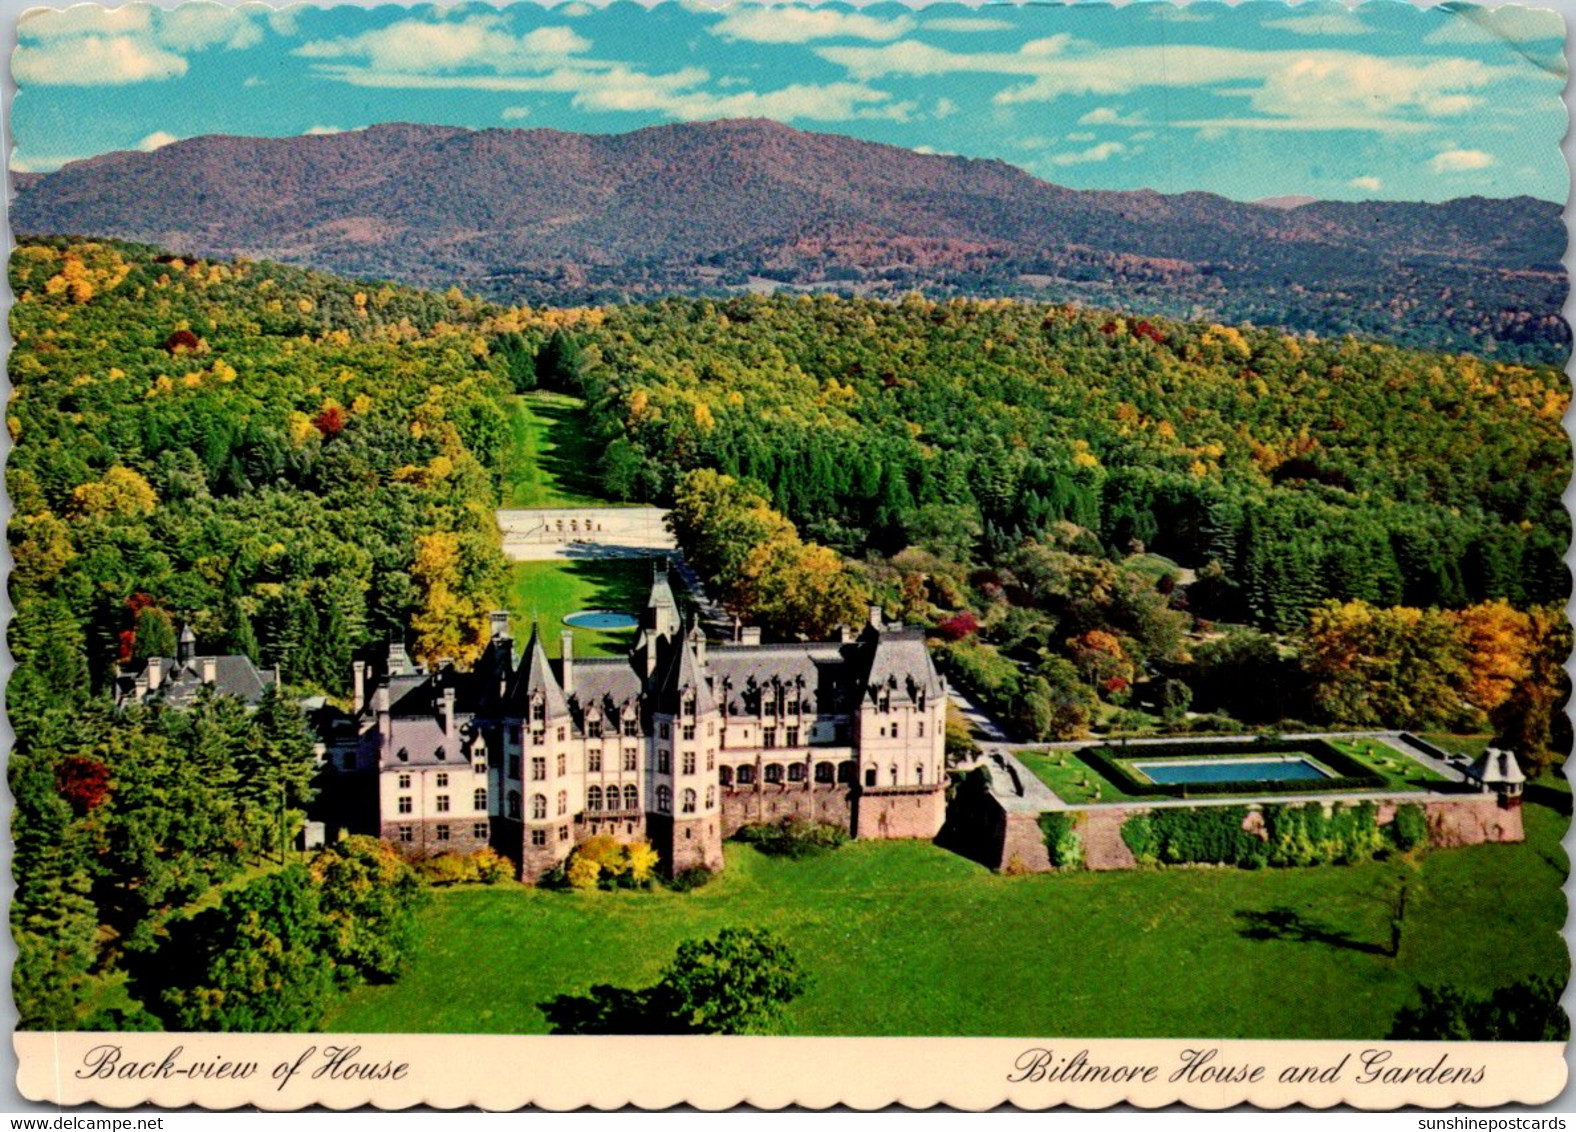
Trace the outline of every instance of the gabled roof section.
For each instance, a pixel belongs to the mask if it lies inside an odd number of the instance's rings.
[[[917,701],[921,694],[930,699],[942,694],[942,685],[926,646],[923,632],[917,629],[870,627],[865,635],[870,647],[870,666],[865,678],[866,690],[887,689],[891,695]]]
[[[656,710],[669,714],[679,714],[684,699],[693,693],[697,715],[716,711],[716,699],[688,638],[680,638],[676,643],[659,691]]]
[[[533,624],[532,633],[521,661],[510,696],[511,709],[523,717],[528,716],[530,707],[540,695],[545,703],[545,714],[547,719],[560,719],[569,716],[568,703],[558,680],[553,671],[540,638],[539,628]]]

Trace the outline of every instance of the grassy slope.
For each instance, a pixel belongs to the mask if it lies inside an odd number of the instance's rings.
[[[1196,1036],[1373,1039],[1385,1034],[1395,1010],[1415,998],[1417,984],[1458,983],[1477,991],[1538,972],[1564,976],[1568,960],[1563,940],[1565,855],[1558,844],[1568,819],[1543,806],[1527,807],[1528,843],[1432,852],[1418,862],[1255,872],[1209,869],[1002,877],[924,843],[856,843],[822,858],[791,863],[729,845],[728,870],[709,887],[693,893],[553,893],[514,887],[440,891],[424,915],[416,965],[397,986],[357,990],[327,1021],[327,1028],[347,1031],[542,1032],[546,1023],[536,1004],[604,982],[633,987],[653,980],[680,941],[733,925],[768,926],[783,935],[815,980],[784,1021],[784,1032],[821,1035]],[[1382,955],[1401,875],[1409,875],[1409,902],[1399,958]],[[1250,938],[1248,916],[1273,911],[1291,912],[1293,928],[1272,939]]]
[[[549,508],[590,504],[613,505],[599,495],[595,475],[599,454],[595,449],[595,441],[586,428],[582,401],[569,396],[546,391],[507,398],[506,405],[511,427],[511,447],[503,473],[502,506],[507,509]]]

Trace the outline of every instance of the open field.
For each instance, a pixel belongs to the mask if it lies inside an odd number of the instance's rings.
[[[511,563],[508,597],[516,638],[523,643],[528,638],[533,618],[539,623],[550,655],[558,654],[558,633],[566,628],[561,618],[582,609],[605,609],[636,614],[645,606],[652,580],[652,563],[646,559],[579,559]],[[634,630],[602,631],[573,627],[576,655],[622,655],[634,641]]]
[[[1565,855],[1558,844],[1568,821],[1549,806],[1527,806],[1528,843],[1435,851],[1416,860],[1253,872],[1219,868],[1002,877],[926,843],[864,842],[796,863],[730,844],[727,872],[695,893],[545,892],[512,886],[439,891],[423,914],[414,966],[397,986],[355,990],[326,1021],[331,1030],[539,1033],[547,1028],[539,1003],[601,983],[635,987],[653,981],[680,942],[735,925],[769,927],[785,939],[815,981],[783,1019],[782,1032],[811,1035],[1177,1036],[1374,1039],[1384,1035],[1396,1010],[1416,998],[1418,985],[1456,984],[1477,993],[1536,973],[1564,977]],[[1400,954],[1387,955],[1390,922],[1402,878],[1408,883]],[[1569,801],[1563,780],[1549,791]]]
[[[506,399],[511,431],[511,446],[504,463],[501,505],[504,509],[561,507],[585,504],[607,504],[594,477],[600,453],[586,423],[581,400],[566,395],[539,391]]]

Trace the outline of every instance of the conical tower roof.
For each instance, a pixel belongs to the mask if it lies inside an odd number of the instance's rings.
[[[685,637],[678,637],[660,686],[656,709],[666,714],[679,714],[684,698],[693,694],[697,715],[716,711],[716,699],[690,641]]]
[[[510,696],[510,703],[513,710],[523,717],[528,716],[530,706],[540,697],[545,704],[546,719],[564,718],[569,715],[568,703],[561,686],[551,667],[540,638],[539,627],[533,624],[532,633],[524,651]]]

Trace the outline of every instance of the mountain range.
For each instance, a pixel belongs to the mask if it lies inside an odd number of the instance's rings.
[[[1570,333],[1559,315],[1567,289],[1561,208],[1543,200],[1466,198],[1440,203],[1273,200],[1248,204],[1205,193],[1075,190],[1051,184],[1003,161],[934,155],[756,119],[652,127],[616,136],[392,123],[340,134],[274,138],[204,135],[147,152],[116,152],[68,164],[52,174],[13,176],[12,225],[19,234],[84,233],[156,244],[182,254],[270,258],[351,275],[470,290],[504,301],[567,304],[635,299],[668,294],[825,287],[860,294],[1020,295],[1335,334],[1349,332],[1527,360],[1564,360]]]

